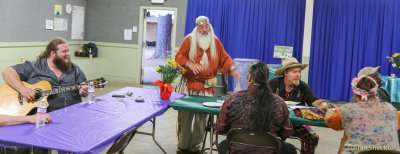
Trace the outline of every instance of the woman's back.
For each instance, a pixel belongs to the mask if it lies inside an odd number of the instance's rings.
[[[348,104],[342,106],[342,112],[343,128],[346,135],[348,139],[344,145],[344,154],[351,151],[368,150],[399,150],[399,145],[397,129],[398,126],[397,111],[391,104],[385,102],[383,103],[374,101],[372,102],[364,102]]]

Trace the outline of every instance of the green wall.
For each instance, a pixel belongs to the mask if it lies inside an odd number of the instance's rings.
[[[70,41],[69,43],[71,61],[77,64],[85,72],[87,79],[94,79],[103,76],[109,81],[119,81],[136,84],[140,83],[140,60],[141,55],[137,45],[122,44],[114,43],[94,42],[97,46],[99,50],[98,57],[91,59],[84,57],[75,57],[74,53],[82,44],[89,43],[86,41]],[[0,54],[2,55],[0,58],[0,70],[2,71],[9,66],[21,63],[21,57],[25,57],[25,59],[31,61],[36,60],[36,58],[45,48],[48,42],[0,42]],[[2,76],[0,76],[0,84],[4,83]]]

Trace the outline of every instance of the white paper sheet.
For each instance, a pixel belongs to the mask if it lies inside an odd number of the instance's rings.
[[[132,29],[124,29],[124,40],[132,40]]]
[[[64,18],[54,18],[54,31],[67,31],[68,29],[68,19]]]
[[[84,19],[85,7],[79,6],[73,6],[72,14],[71,39],[83,39],[84,35]]]
[[[54,25],[53,27],[53,20],[46,20],[46,28],[45,29],[49,30],[53,29]]]

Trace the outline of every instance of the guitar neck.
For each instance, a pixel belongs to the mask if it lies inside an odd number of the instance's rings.
[[[47,96],[60,93],[65,92],[73,91],[81,88],[83,86],[81,85],[74,85],[70,86],[59,88],[54,89],[50,90],[43,91],[39,92],[42,94],[40,94],[43,98],[43,96]],[[102,78],[93,80],[88,80],[88,83],[93,82],[91,81],[95,82],[97,81],[101,83],[95,83],[95,88],[100,88],[104,87],[105,84],[107,84],[107,80],[106,82],[103,77]]]
[[[44,97],[42,96],[47,96],[60,93],[65,92],[73,91],[81,88],[81,85],[72,85],[74,86],[70,86],[59,88],[54,89],[45,91],[41,91],[41,96]]]

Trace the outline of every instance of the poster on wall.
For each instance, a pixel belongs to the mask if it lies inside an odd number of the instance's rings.
[[[54,18],[54,31],[67,31],[68,29],[68,19],[64,18]]]
[[[79,6],[73,6],[72,11],[72,18],[71,39],[83,39],[84,37],[84,19],[85,7]]]
[[[273,57],[276,58],[287,58],[292,57],[293,51],[293,47],[287,46],[274,46],[274,53]]]
[[[45,23],[46,27],[45,29],[48,30],[52,30],[54,26],[53,27],[54,23],[53,25],[53,20],[46,20],[46,25]]]
[[[132,29],[124,29],[124,40],[132,40]]]

